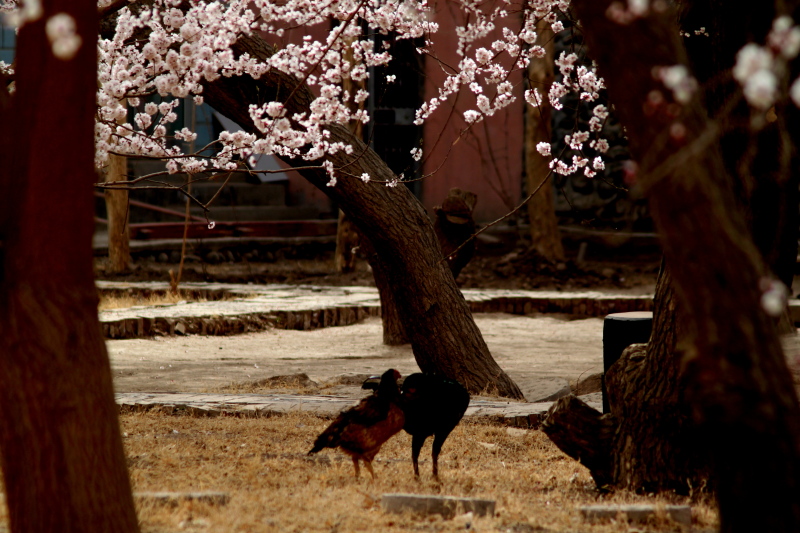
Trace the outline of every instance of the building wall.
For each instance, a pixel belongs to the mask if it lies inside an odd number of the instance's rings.
[[[474,215],[477,222],[489,222],[504,215],[521,200],[524,167],[523,158],[524,106],[522,76],[518,71],[509,78],[516,88],[517,100],[496,115],[476,124],[459,139],[459,135],[466,126],[462,115],[469,105],[474,107],[475,95],[467,88],[462,88],[453,113],[449,114],[453,103],[452,97],[427,120],[424,131],[424,144],[427,160],[423,168],[425,175],[434,174],[423,181],[421,199],[428,210],[440,203],[453,186],[474,192],[479,196]],[[462,58],[456,54],[455,46],[456,42],[455,28],[458,21],[446,7],[435,14],[435,21],[440,25],[438,41],[445,37],[452,39],[453,45],[446,48],[440,46],[436,51],[443,65],[457,65]],[[434,59],[427,56],[425,94],[426,100],[438,95],[438,88],[445,81],[447,67],[438,65]],[[502,34],[498,31],[482,45],[487,47]]]
[[[474,216],[478,222],[488,222],[502,216],[519,203],[522,196],[523,170],[523,145],[524,117],[522,75],[516,72],[510,79],[517,89],[518,99],[501,112],[474,126],[459,139],[459,135],[465,127],[463,112],[474,104],[474,94],[468,89],[462,90],[456,103],[454,113],[450,113],[452,99],[438,109],[426,122],[423,129],[425,157],[422,174],[430,176],[423,180],[418,188],[420,199],[429,211],[443,200],[453,186],[474,192],[479,197]],[[294,205],[310,203],[324,212],[331,212],[330,202],[325,195],[296,173],[289,173],[289,201]],[[451,11],[445,10],[434,15],[440,26],[438,40],[444,37],[452,41],[452,46],[437,48],[437,53],[445,64],[458,64],[460,57],[455,53],[456,37],[455,30],[456,22]],[[436,96],[445,76],[442,67],[429,57],[425,57],[424,95],[426,99]],[[310,34],[319,40],[327,28],[312,28]],[[485,45],[489,45],[498,36],[492,36]],[[296,41],[296,34],[288,38]]]

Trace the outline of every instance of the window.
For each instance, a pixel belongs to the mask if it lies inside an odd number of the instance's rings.
[[[0,25],[0,60],[10,65],[13,62],[15,54],[16,36],[16,30],[13,28]]]

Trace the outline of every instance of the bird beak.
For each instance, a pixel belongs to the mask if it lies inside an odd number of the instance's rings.
[[[381,376],[371,376],[365,380],[362,384],[362,389],[369,390],[377,390],[380,383]]]

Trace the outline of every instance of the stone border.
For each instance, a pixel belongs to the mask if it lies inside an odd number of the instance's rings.
[[[173,335],[204,335],[223,336],[262,331],[269,329],[283,329],[306,330],[355,324],[367,318],[380,316],[380,309],[376,307],[352,306],[300,311],[282,311],[266,313],[252,313],[229,315],[169,317],[140,317],[100,321],[105,339],[126,339]]]
[[[213,301],[190,304],[184,303],[100,312],[104,337],[110,339],[124,339],[163,335],[230,335],[264,330],[269,328],[305,330],[354,324],[366,318],[380,316],[380,302],[376,289],[367,287],[330,287],[201,283],[186,283],[183,288],[193,296],[205,296]],[[521,291],[465,289],[463,293],[473,313],[505,313],[514,314],[557,313],[600,318],[611,313],[652,310],[652,296],[609,295],[595,292],[564,293],[553,291]],[[137,292],[148,294],[168,291],[169,284],[161,282],[130,283],[98,281],[98,290],[115,294]],[[229,296],[227,300],[219,301],[223,296]]]
[[[153,410],[169,414],[186,414],[194,416],[210,416],[267,417],[284,415],[293,412],[304,412],[325,418],[334,418],[343,410],[357,404],[358,398],[324,395],[270,394],[218,394],[196,393],[116,393],[115,398],[121,413],[145,412]],[[537,429],[553,402],[538,402],[534,403],[481,399],[472,399],[464,416],[468,418],[482,419],[493,423],[527,429]],[[588,404],[596,409],[601,410],[601,403],[589,400]]]

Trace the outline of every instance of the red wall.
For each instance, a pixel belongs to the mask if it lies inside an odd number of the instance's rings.
[[[523,175],[523,147],[524,117],[522,77],[518,72],[509,78],[516,88],[517,100],[500,112],[475,125],[458,141],[458,135],[466,126],[462,114],[471,105],[474,109],[475,95],[467,88],[462,88],[455,106],[455,112],[449,117],[453,101],[452,97],[427,120],[424,130],[425,174],[435,173],[423,181],[422,200],[428,209],[440,203],[452,186],[475,192],[479,198],[474,213],[477,222],[489,222],[509,212],[508,202],[516,206],[521,198],[521,186]],[[438,42],[449,37],[454,45],[445,48],[440,45],[436,52],[444,64],[457,65],[462,58],[456,54],[455,18],[451,11],[443,10],[435,14],[435,20],[439,25]],[[427,57],[425,94],[426,100],[438,95],[438,88],[447,76],[434,59]],[[502,34],[496,30],[496,36],[482,44],[487,47]],[[435,149],[431,150],[441,134],[441,139]],[[491,96],[494,91],[487,91],[487,96]]]
[[[476,222],[488,222],[504,215],[510,210],[509,203],[515,207],[520,201],[523,172],[523,91],[521,73],[515,73],[510,79],[516,88],[517,100],[495,115],[475,125],[456,143],[459,134],[464,128],[463,111],[474,105],[475,95],[467,88],[462,89],[452,115],[450,111],[454,101],[452,97],[427,120],[424,126],[425,174],[433,174],[422,181],[421,200],[429,211],[443,200],[452,186],[475,192],[478,197],[475,213]],[[292,205],[313,205],[323,212],[330,211],[330,202],[324,194],[296,173],[290,172],[289,201]],[[433,15],[440,28],[436,40],[450,39],[452,46],[439,46],[436,52],[444,63],[456,66],[461,58],[455,52],[456,41],[455,30],[456,22],[451,11],[445,10]],[[444,72],[434,59],[426,57],[427,78],[425,85],[425,100],[438,95],[438,88],[445,78]],[[309,31],[315,39],[323,39],[328,27],[317,27]],[[483,46],[487,46],[501,34],[498,30]],[[295,32],[289,32],[293,42],[302,37]],[[438,145],[432,148],[441,134]]]

